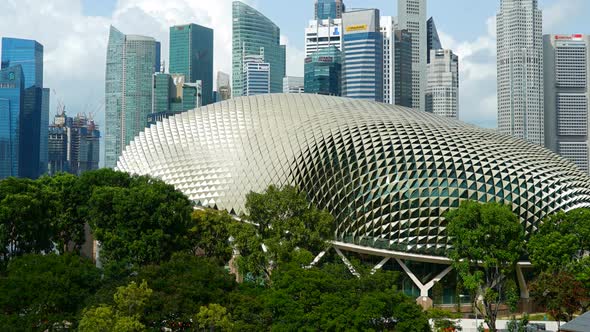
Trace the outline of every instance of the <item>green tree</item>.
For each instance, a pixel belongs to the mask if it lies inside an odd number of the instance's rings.
[[[79,325],[79,332],[102,332],[106,331],[123,332],[145,331],[145,326],[141,321],[146,306],[153,292],[148,286],[145,280],[139,284],[132,282],[125,286],[118,287],[117,292],[113,295],[114,306],[103,304],[97,307],[84,310]]]
[[[547,308],[551,315],[557,319],[571,320],[574,312],[587,310],[589,305],[590,281],[590,259],[586,254],[590,249],[590,209],[578,209],[567,212],[560,212],[547,218],[540,226],[538,232],[531,237],[527,247],[532,264],[540,274],[531,287],[536,299]]]
[[[232,258],[233,249],[230,242],[230,227],[235,222],[231,216],[225,211],[219,211],[208,209],[203,210],[197,210],[192,213],[192,227],[187,231],[191,249],[195,255],[203,255],[207,257],[214,258],[222,264],[226,263]]]
[[[171,186],[161,181],[147,177],[132,177],[128,187],[114,187],[108,186],[95,188],[89,202],[89,214],[92,231],[97,240],[101,242],[101,261],[107,265],[111,263],[134,267],[152,263],[158,263],[169,259],[175,252],[189,249],[186,239],[191,218],[192,204],[188,198]]]
[[[5,330],[18,330],[24,327],[36,330],[42,330],[64,321],[74,321],[79,312],[83,307],[84,301],[92,295],[100,286],[101,273],[90,260],[72,254],[57,255],[53,254],[47,255],[30,254],[14,259],[9,263],[6,275],[0,278],[0,306],[1,314],[5,320],[12,321],[14,325],[1,324]]]
[[[202,257],[196,257],[186,253],[178,253],[173,256],[170,261],[157,265],[144,266],[138,271],[137,280],[148,280],[154,292],[145,307],[144,323],[153,329],[171,328],[179,324],[188,324],[201,307],[212,303],[227,304],[229,295],[237,286],[234,277],[213,261]]]
[[[10,260],[15,257],[30,253],[50,252],[53,248],[52,238],[53,232],[47,213],[47,194],[39,183],[28,179],[8,178],[0,181],[0,270],[4,269]]]
[[[51,177],[47,176],[42,177],[38,181],[47,191],[48,203],[48,210],[47,210],[49,221],[53,230],[53,241],[56,245],[56,249],[61,253],[70,251],[79,252],[86,239],[84,230],[85,224],[85,218],[79,214],[79,207],[88,203],[83,199],[88,199],[79,194],[78,177],[67,173],[62,173]]]
[[[235,248],[239,251],[238,266],[241,273],[270,279],[271,270],[276,266],[296,259],[302,264],[310,263],[312,256],[327,248],[327,240],[333,236],[334,219],[328,212],[318,209],[307,201],[305,194],[290,186],[279,188],[271,185],[262,194],[251,192],[246,196],[246,207],[248,214],[242,218],[249,223],[236,224],[231,231],[234,241]]]
[[[395,273],[380,271],[373,275],[365,276],[359,279],[349,274],[344,274],[346,267],[341,264],[337,266],[328,263],[320,268],[303,269],[296,264],[288,264],[274,273],[272,285],[265,293],[265,310],[272,318],[272,330],[327,331],[361,330],[366,331],[389,330],[394,328],[398,331],[430,331],[427,317],[419,306],[414,301],[397,290],[394,285],[398,279]]]
[[[212,331],[218,330],[223,331],[233,331],[233,324],[231,320],[231,315],[228,313],[226,308],[218,304],[213,304],[206,306],[201,306],[195,320],[197,321],[199,329],[202,329]]]
[[[554,273],[542,272],[530,286],[532,294],[539,305],[543,306],[552,317],[559,321],[569,321],[574,318],[574,314],[582,310],[587,306],[590,299],[588,289],[570,273],[563,271]]]
[[[518,218],[509,207],[495,203],[482,204],[471,201],[463,201],[458,209],[453,210],[446,214],[447,230],[453,248],[450,252],[450,256],[465,288],[482,296],[481,307],[478,302],[478,295],[474,299],[475,307],[479,309],[491,331],[496,331],[496,321],[500,303],[505,300],[506,283],[514,274],[516,264],[524,252],[524,232]]]

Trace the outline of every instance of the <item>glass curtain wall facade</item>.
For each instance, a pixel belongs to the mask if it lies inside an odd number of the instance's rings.
[[[342,0],[316,0],[315,7],[315,20],[336,19],[340,19],[345,11],[345,6]]]
[[[247,96],[266,94],[270,93],[271,85],[270,81],[271,77],[271,67],[269,63],[265,63],[262,55],[258,56],[249,55],[244,58],[244,71],[243,75],[244,79],[244,94]]]
[[[185,76],[185,83],[195,83],[200,80],[203,86],[202,99],[203,105],[207,105],[213,102],[213,84],[214,34],[213,30],[196,24],[190,24],[186,25],[174,26],[170,28],[170,57],[169,72],[175,74],[181,74]]]
[[[20,145],[19,176],[34,179],[39,177],[40,160],[41,150],[40,152],[41,131],[42,105],[43,89],[39,87],[34,86],[24,90],[23,106],[21,111],[20,124]]]
[[[18,176],[19,166],[19,158],[20,124],[21,108],[24,102],[24,88],[25,80],[21,64],[16,66],[8,67],[0,70],[0,180],[12,176]]]
[[[132,141],[146,126],[146,119],[152,109],[152,77],[155,71],[159,44],[153,38],[135,35],[125,35],[115,28],[111,27],[107,52],[106,80],[105,87],[106,94],[105,99],[106,125],[105,146],[105,167],[113,168],[124,147]]]
[[[374,9],[345,12],[343,16],[344,36],[343,41],[344,55],[342,95],[347,97],[370,100],[383,102],[383,40],[380,30],[380,15],[379,10]]]
[[[341,84],[342,56],[340,50],[332,45],[331,47],[318,51],[305,59],[305,66],[304,89],[306,93],[310,93],[335,96],[341,96]]]
[[[433,17],[431,17],[427,22],[427,63],[429,64],[431,60],[431,50],[436,50],[441,49],[443,48],[437,30]]]
[[[233,20],[232,53],[232,93],[234,97],[245,95],[244,60],[246,56],[263,54],[265,62],[270,65],[270,93],[281,93],[283,89],[283,78],[286,72],[286,49],[284,45],[280,45],[280,28],[269,19],[253,8],[239,1],[234,1],[232,9]]]
[[[23,102],[19,122],[19,151],[19,177],[36,178],[45,173],[47,168],[48,149],[47,145],[49,116],[49,89],[43,89],[43,58],[44,50],[43,45],[34,40],[29,40],[13,38],[2,38],[2,53],[1,64],[2,68],[18,65],[22,67],[24,82]]]
[[[30,40],[11,38],[2,38],[2,48],[1,67],[2,69],[21,64],[24,76],[24,88],[26,89],[33,86],[43,87],[43,56],[44,50],[43,45],[34,40]]]
[[[398,105],[408,107],[412,107],[413,94],[412,91],[412,68],[413,64],[412,59],[412,35],[406,30],[396,30],[394,34],[395,44],[395,105]]]

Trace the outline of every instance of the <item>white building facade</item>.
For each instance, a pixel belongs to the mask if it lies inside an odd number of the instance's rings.
[[[331,46],[335,46],[342,51],[342,19],[325,19],[323,20],[311,20],[308,26],[305,30],[305,53],[307,58],[312,54],[320,50],[325,49]]]
[[[389,104],[395,104],[395,53],[395,30],[397,29],[395,17],[387,16],[383,16],[380,20],[380,30],[383,37],[383,102]]]
[[[459,73],[458,69],[459,63],[458,56],[454,54],[451,50],[440,49],[436,50],[432,49],[430,53],[430,63],[428,64],[427,79],[427,86],[425,102],[426,104],[426,111],[445,117],[458,119],[459,111]]]
[[[244,62],[243,66],[244,70],[243,76],[244,80],[244,96],[251,96],[263,94],[269,94],[271,91],[271,83],[270,79],[271,71],[271,65],[264,61],[264,55],[248,55],[244,57]]]
[[[527,140],[535,144],[544,145],[544,110],[543,87],[543,49],[542,26],[542,12],[538,7],[538,0],[501,0],[501,6],[497,16],[497,39],[498,129],[500,133]]]
[[[588,132],[588,125],[590,90],[590,35],[574,34],[572,35],[545,35],[543,39],[544,49],[544,97],[545,119],[545,146],[576,164],[584,172],[589,172],[589,150],[590,138]]]
[[[398,24],[400,30],[408,30],[412,36],[412,102],[413,108],[425,110],[425,93],[426,87],[427,55],[427,0],[398,0]]]

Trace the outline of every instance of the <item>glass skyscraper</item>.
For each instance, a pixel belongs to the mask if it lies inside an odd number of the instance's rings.
[[[147,116],[152,112],[152,77],[156,68],[159,52],[158,48],[160,44],[156,42],[154,38],[135,35],[125,35],[111,25],[107,53],[106,77],[105,90],[105,110],[106,116],[105,127],[105,166],[111,168],[115,167],[119,156],[127,145],[145,128]]]
[[[343,51],[344,57],[342,94],[346,97],[371,100],[381,102],[383,101],[383,38],[380,32],[380,14],[378,9],[368,9],[346,12],[343,16],[344,35],[343,40]]]
[[[332,46],[314,53],[305,59],[304,92],[309,93],[337,96],[341,96],[341,82],[342,58],[340,50],[334,46]]]
[[[24,96],[24,84],[25,80],[21,65],[9,67],[0,70],[0,180],[12,176],[18,176],[19,166],[19,141],[21,108],[23,104]]]
[[[202,104],[205,105],[212,103],[213,91],[213,84],[214,34],[213,30],[196,24],[188,24],[186,25],[174,26],[170,28],[170,57],[169,72],[172,74],[181,74],[185,76],[185,83],[195,83],[200,80],[203,86]]]
[[[20,111],[18,128],[19,146],[18,176],[30,178],[36,178],[45,173],[47,169],[48,151],[47,143],[48,137],[49,107],[49,89],[43,89],[43,45],[34,40],[30,40],[11,38],[2,38],[2,56],[1,65],[3,69],[18,65],[22,67],[24,83],[23,97]]]
[[[21,64],[24,76],[24,89],[28,88],[32,86],[43,87],[43,54],[44,50],[43,45],[34,40],[30,40],[11,38],[2,38],[2,50],[1,65],[2,69]]]
[[[232,48],[233,53],[232,62],[233,79],[232,90],[233,96],[241,96],[245,95],[244,78],[244,60],[246,56],[263,54],[264,58],[264,62],[270,64],[270,93],[281,93],[283,89],[283,78],[286,72],[286,49],[284,45],[280,45],[280,28],[269,19],[253,8],[239,1],[234,1],[232,10],[233,20],[233,25]]]
[[[443,48],[438,33],[433,17],[431,17],[427,22],[427,62],[429,65],[431,57],[430,51],[433,50],[438,50]]]
[[[342,14],[345,10],[345,6],[341,0],[316,0],[315,7],[315,20],[334,19],[338,19],[342,17]]]

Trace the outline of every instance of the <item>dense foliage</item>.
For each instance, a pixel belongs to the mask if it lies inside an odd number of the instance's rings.
[[[327,212],[319,210],[307,201],[304,194],[291,187],[279,188],[271,186],[263,193],[250,193],[247,198],[247,213],[238,222],[225,212],[193,209],[191,202],[182,194],[159,180],[106,170],[85,173],[80,177],[64,174],[37,180],[11,179],[0,181],[0,326],[6,331],[203,331],[362,330],[429,331],[427,317],[413,300],[396,290],[397,274],[382,272],[357,278],[333,255],[328,254],[317,268],[305,268],[316,254],[327,248],[326,240],[332,237],[333,219]],[[101,242],[101,269],[90,260],[82,257],[86,230]],[[246,282],[236,283],[236,277],[228,272],[228,265],[235,248],[241,253],[237,261],[238,272]]]
[[[538,231],[530,240],[527,246],[531,261],[538,273],[538,277],[531,285],[532,294],[542,306],[556,319],[570,321],[575,313],[587,311],[590,306],[590,259],[587,255],[590,251],[590,210],[584,209],[578,209],[567,212],[561,212],[546,219],[540,226]]]
[[[464,201],[458,209],[450,211],[446,216],[448,234],[451,238],[453,248],[449,254],[465,288],[475,294],[482,295],[481,306],[478,300],[479,295],[474,297],[474,306],[483,314],[486,324],[490,327],[490,331],[496,331],[496,321],[500,303],[504,302],[509,298],[508,283],[514,275],[516,264],[525,251],[524,231],[517,216],[511,211],[510,207],[494,203],[483,204],[471,201]]]

